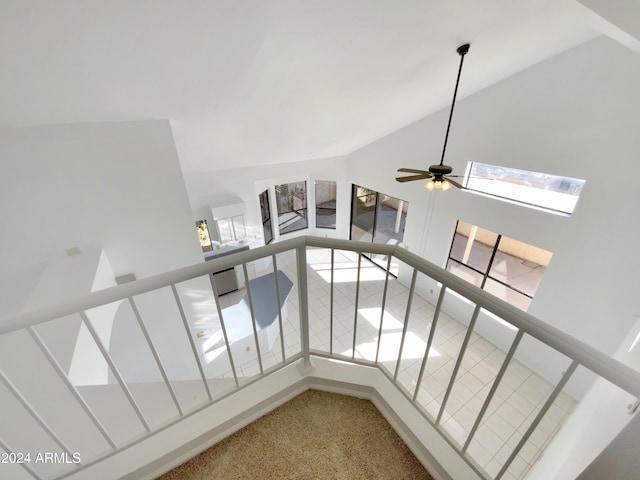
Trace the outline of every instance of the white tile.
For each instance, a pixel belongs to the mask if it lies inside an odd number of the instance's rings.
[[[468,430],[461,425],[457,420],[457,419],[452,417],[442,423],[442,427],[459,446],[463,445],[468,435]]]
[[[471,442],[467,451],[468,455],[477,463],[482,467],[488,464],[494,456],[490,453],[474,438]]]
[[[453,418],[468,432],[472,429],[477,417],[477,412],[470,409],[467,406],[463,405],[453,414]]]
[[[481,381],[474,375],[470,371],[457,379],[456,382],[462,384],[474,394],[476,394],[480,392],[484,385],[485,384]]]
[[[529,377],[527,377],[523,383],[522,387],[524,391],[523,395],[530,398],[535,399],[539,401],[547,397],[553,388],[551,384],[533,372]]]
[[[514,391],[512,387],[505,383],[501,382],[497,388],[495,393],[494,396],[495,399],[498,399],[502,402],[506,401],[513,393]]]
[[[511,437],[515,433],[516,429],[499,415],[498,413],[494,412],[486,417],[486,421],[485,425],[499,437],[505,441]]]
[[[528,464],[522,458],[516,457],[508,468],[507,472],[511,474],[516,478],[521,478],[521,475],[530,468]]]
[[[517,456],[521,458],[528,464],[531,465],[538,459],[542,452],[542,450],[536,446],[529,440],[522,448]]]
[[[507,384],[511,389],[516,390],[521,386],[524,380],[517,374],[511,370],[510,366],[509,368],[505,373],[501,381],[501,384]]]
[[[512,454],[514,447],[507,444],[504,444],[498,451],[495,455],[494,457],[497,462],[501,465],[505,465],[504,464],[510,456]]]
[[[516,409],[511,405],[505,402],[500,407],[496,409],[496,412],[513,427],[516,429],[522,425],[526,417],[523,415]]]
[[[523,381],[527,379],[532,373],[530,369],[518,361],[516,360],[511,360],[509,367],[509,371],[516,375]]]
[[[436,397],[444,393],[447,388],[435,378],[431,377],[424,377],[421,386],[435,398]]]
[[[500,470],[502,468],[502,464],[498,462],[495,458],[492,458],[484,467],[485,472],[492,478],[494,478]]]
[[[500,449],[504,446],[504,440],[497,436],[485,423],[478,428],[474,436],[474,441],[480,444],[490,453],[492,457],[497,454]]]
[[[451,394],[448,398],[446,405],[446,411],[450,413],[450,414],[454,414],[465,404],[460,399]]]
[[[450,380],[453,368],[452,364],[446,364],[439,368],[431,375],[444,385],[448,385]]]
[[[495,373],[485,367],[483,363],[479,363],[472,368],[471,367],[470,372],[475,376],[485,385],[493,383],[496,377]]]
[[[540,448],[544,447],[550,439],[549,435],[539,429],[535,429],[529,438],[529,442],[530,442],[537,447]]]
[[[515,408],[526,417],[532,414],[536,408],[535,404],[531,402],[521,394],[523,389],[518,389],[520,390],[514,392],[508,397],[506,401]]]

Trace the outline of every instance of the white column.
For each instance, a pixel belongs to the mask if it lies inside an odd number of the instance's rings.
[[[394,229],[394,233],[398,233],[399,231],[402,215],[402,214],[404,207],[404,202],[403,200],[399,200],[399,202],[396,216],[396,220]]]
[[[478,227],[474,225],[472,225],[465,249],[462,260],[462,263],[467,264],[473,244],[474,243],[477,232]]]

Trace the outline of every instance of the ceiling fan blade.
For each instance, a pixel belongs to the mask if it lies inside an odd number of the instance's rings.
[[[430,174],[430,172],[424,170],[420,170],[407,168],[402,168],[398,169],[398,172],[412,173],[419,174]]]
[[[454,186],[460,189],[461,189],[465,188],[459,183],[453,180],[449,177],[448,176],[443,178],[447,179],[446,180]]]
[[[457,175],[448,175],[445,177],[450,178],[462,178],[475,179],[479,179],[489,181],[497,180],[494,178],[489,178],[477,176]]]
[[[429,178],[432,176],[430,173],[426,172],[425,173],[417,175],[408,176],[400,177],[396,177],[396,181],[401,182],[406,182],[425,179]]]

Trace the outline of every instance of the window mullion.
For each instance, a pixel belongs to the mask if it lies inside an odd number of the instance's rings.
[[[482,282],[480,288],[483,289],[489,276],[490,271],[497,252],[500,240],[501,240],[502,236],[501,234],[498,234],[488,265],[485,273],[484,274]]]

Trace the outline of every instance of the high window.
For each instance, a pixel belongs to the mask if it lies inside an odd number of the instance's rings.
[[[307,228],[308,227],[307,216],[307,205],[306,182],[294,182],[296,183],[283,184],[275,187],[278,216],[279,233],[284,234]]]
[[[499,166],[474,162],[470,162],[467,172],[467,179],[464,187],[469,191],[481,194],[562,215],[569,216],[573,212],[582,189],[585,184],[585,180]]]
[[[552,256],[550,252],[458,220],[446,267],[447,270],[519,308],[527,311]]]
[[[336,197],[337,187],[335,181],[315,181],[316,222],[316,228],[336,229]]]
[[[265,245],[269,244],[273,239],[273,228],[271,218],[270,206],[269,199],[269,190],[267,189],[259,195],[260,208],[264,240]]]

